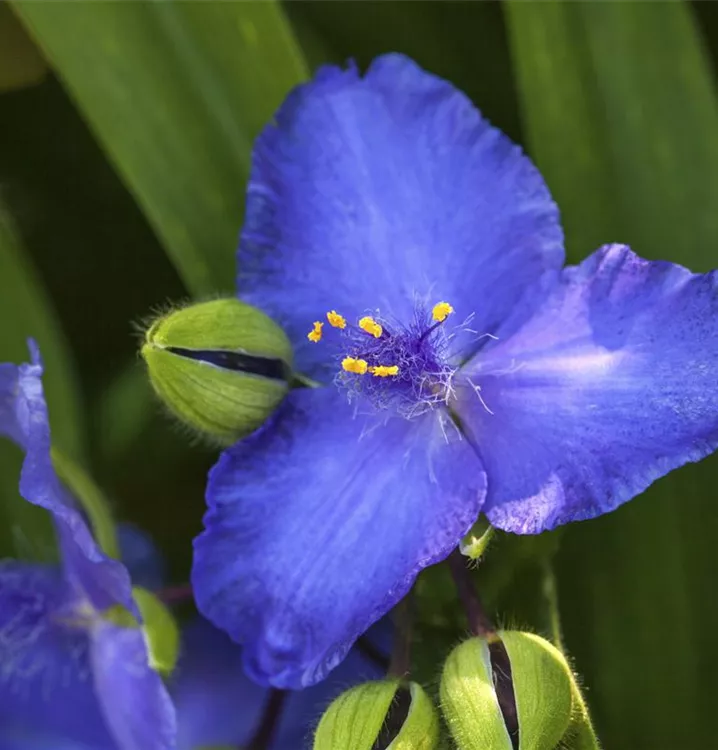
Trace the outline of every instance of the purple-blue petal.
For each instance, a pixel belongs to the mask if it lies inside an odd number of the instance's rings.
[[[718,277],[715,272],[699,276],[675,264],[645,261],[620,244],[602,248],[577,267],[566,268],[558,283],[549,291],[541,310],[513,334],[483,349],[461,373],[480,389],[480,399],[470,386],[460,389],[457,407],[465,427],[472,434],[486,468],[488,489],[484,510],[494,525],[515,533],[536,533],[568,522],[591,518],[612,510],[646,489],[653,481],[685,463],[701,459],[718,448]]]
[[[30,341],[32,363],[17,366],[10,364],[0,364],[0,433],[14,441],[25,453],[19,485],[20,493],[26,500],[49,511],[55,521],[67,580],[78,589],[78,595],[88,598],[97,609],[104,609],[118,603],[137,614],[132,598],[129,577],[123,565],[102,553],[74,499],[59,480],[52,463],[49,419],[42,384],[43,367],[37,347]]]
[[[100,714],[89,664],[89,641],[86,629],[77,623],[67,605],[67,587],[58,567],[29,564],[7,560],[0,563],[0,747],[11,747],[15,750],[38,748],[54,749],[61,747],[61,742],[92,750],[116,750]]]
[[[79,666],[64,653],[65,645],[56,642],[58,633],[72,634],[84,644],[81,672],[85,685],[89,675],[96,700],[105,719],[120,750],[171,750],[174,746],[174,711],[161,680],[150,665],[143,633],[139,628],[127,629],[116,626],[102,618],[106,609],[118,604],[137,615],[129,574],[121,562],[108,558],[99,547],[74,499],[59,480],[52,463],[49,422],[42,386],[42,366],[37,348],[31,343],[32,363],[23,365],[0,365],[0,433],[15,441],[25,452],[20,481],[20,493],[26,500],[49,511],[57,529],[63,569],[54,574],[58,582],[51,609],[38,610],[38,627],[55,634],[55,661],[65,663],[69,679],[80,679],[69,674]],[[56,710],[53,702],[48,717]],[[44,592],[39,600],[48,599]]]
[[[160,589],[166,582],[166,566],[165,561],[155,544],[150,534],[132,523],[119,523],[116,528],[121,560],[129,572],[133,585],[142,587],[150,591]]]
[[[17,730],[10,727],[0,731],[0,750],[116,750],[111,746],[103,746],[89,745],[52,734],[48,734],[42,731],[27,731],[23,729]]]
[[[106,621],[97,622],[91,633],[91,659],[94,683],[103,715],[118,745],[118,750],[173,750],[176,746],[176,726],[175,709],[158,673],[148,666],[148,656],[144,632],[139,628],[125,628]]]
[[[312,374],[324,370],[323,350],[305,339],[313,321],[334,308],[351,318],[378,307],[383,315],[409,322],[417,299],[431,303],[449,299],[461,321],[473,314],[470,326],[480,333],[491,332],[545,270],[560,268],[563,262],[563,239],[557,209],[538,171],[514,144],[485,120],[466,97],[447,82],[422,70],[405,56],[392,54],[377,58],[362,78],[355,68],[322,67],[312,81],[294,90],[256,142],[247,197],[246,217],[238,254],[240,297],[265,310],[285,327],[295,347],[298,370]]]
[[[206,620],[198,618],[182,630],[182,655],[173,674],[171,694],[176,706],[178,719],[178,750],[196,750],[196,748],[225,745],[242,747],[248,743],[259,720],[269,690],[252,682],[243,672],[240,647]]]
[[[266,427],[224,452],[209,476],[205,530],[195,542],[193,582],[197,603],[203,614],[244,646],[244,663],[249,675],[258,682],[279,687],[300,687],[316,683],[343,659],[355,639],[405,595],[420,570],[446,557],[475,520],[484,496],[484,472],[475,454],[454,428],[442,431],[437,412],[413,421],[359,414],[335,388],[295,389]]]

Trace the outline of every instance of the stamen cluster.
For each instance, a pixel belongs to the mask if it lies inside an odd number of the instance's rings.
[[[382,317],[378,314],[362,316],[355,325],[348,324],[346,318],[333,309],[326,314],[327,323],[340,332],[341,352],[338,358],[339,369],[335,381],[336,385],[347,390],[351,399],[363,398],[379,409],[390,409],[409,419],[448,401],[451,393],[451,381],[455,370],[446,363],[447,338],[442,324],[454,310],[448,302],[438,302],[430,311],[420,306],[415,310],[414,318],[408,326]],[[317,344],[322,338],[323,321],[315,321],[307,338]]]

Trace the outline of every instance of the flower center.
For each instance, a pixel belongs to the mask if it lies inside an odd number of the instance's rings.
[[[429,310],[421,306],[415,310],[413,320],[407,325],[383,318],[379,313],[362,317],[354,324],[349,324],[345,317],[333,310],[326,314],[327,323],[339,333],[336,385],[346,390],[350,400],[365,400],[378,409],[389,409],[407,418],[412,418],[449,401],[452,391],[451,381],[456,369],[447,363],[448,341],[444,323],[454,310],[448,302],[439,302]],[[316,320],[307,337],[316,344],[322,340],[324,323]]]

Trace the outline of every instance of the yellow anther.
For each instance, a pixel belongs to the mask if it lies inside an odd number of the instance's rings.
[[[344,329],[346,326],[346,320],[343,316],[339,314],[334,310],[326,313],[327,320],[332,327],[337,328]]]
[[[359,320],[359,327],[366,332],[378,339],[382,334],[383,330],[382,326],[375,321],[372,317],[366,316]]]
[[[432,319],[438,322],[443,322],[448,316],[454,312],[454,308],[448,303],[443,301],[436,304],[433,308],[432,313]]]
[[[383,377],[394,376],[398,374],[399,370],[398,365],[394,365],[390,366],[375,366],[367,368],[373,375],[377,377]]]
[[[313,329],[307,334],[307,338],[311,341],[315,343],[319,342],[322,337],[322,330],[324,323],[316,320],[313,324]]]
[[[362,375],[366,373],[368,368],[368,363],[364,360],[351,357],[345,357],[342,361],[342,367],[344,371]]]

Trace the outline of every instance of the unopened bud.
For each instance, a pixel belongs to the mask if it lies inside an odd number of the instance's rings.
[[[316,731],[313,748],[317,750],[435,750],[439,743],[439,723],[437,714],[429,698],[419,684],[414,682],[406,683],[393,679],[358,685],[339,696],[329,707],[323,716]]]
[[[174,414],[187,424],[223,444],[229,444],[257,429],[269,416],[288,391],[291,375],[292,353],[291,344],[280,327],[261,311],[234,298],[199,303],[174,311],[154,322],[146,333],[142,351],[154,389]]]
[[[484,519],[479,519],[474,525],[467,535],[460,542],[459,547],[461,554],[473,560],[480,560],[484,555],[494,535],[494,528]]]
[[[442,707],[455,740],[461,750],[554,750],[566,733],[572,717],[572,673],[562,653],[547,641],[533,634],[514,631],[500,631],[494,639],[473,638],[458,646],[448,657],[441,680]]]

